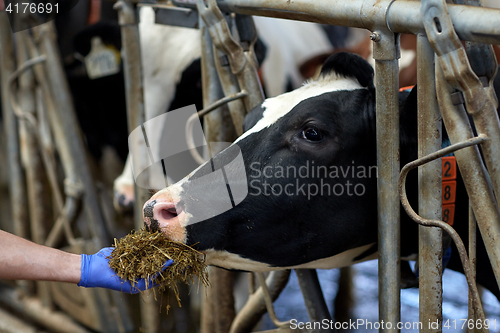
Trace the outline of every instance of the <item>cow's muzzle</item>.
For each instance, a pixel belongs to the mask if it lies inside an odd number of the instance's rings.
[[[183,219],[185,219],[185,215],[182,202],[178,201],[176,202],[160,191],[144,204],[143,211],[143,218],[146,228],[154,232],[154,231],[161,230],[169,239],[181,242],[185,242],[186,238],[186,232],[184,226]]]

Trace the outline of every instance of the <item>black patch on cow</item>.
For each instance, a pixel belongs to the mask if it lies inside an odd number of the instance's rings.
[[[128,130],[126,112],[126,100],[124,78],[122,69],[116,74],[99,78],[93,80],[89,79],[85,72],[80,72],[77,68],[83,68],[83,64],[78,61],[70,67],[66,67],[68,81],[73,97],[76,112],[80,126],[85,136],[88,148],[93,157],[98,160],[101,158],[103,147],[108,146],[113,147],[122,161],[125,161],[128,153]]]
[[[370,64],[360,56],[352,53],[340,52],[329,57],[325,62],[322,68],[320,75],[324,76],[333,72],[345,77],[355,77],[362,86],[372,89],[374,88],[373,81],[374,71]]]
[[[175,110],[192,104],[196,105],[197,110],[203,109],[201,75],[201,66],[200,59],[196,59],[182,72],[180,82],[176,85],[175,96],[170,105],[168,110]]]

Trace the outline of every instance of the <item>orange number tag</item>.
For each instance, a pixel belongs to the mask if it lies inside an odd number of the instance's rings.
[[[451,157],[443,157],[442,160],[442,180],[443,182],[456,179],[457,171],[456,164],[456,160],[454,156],[449,156]]]
[[[455,203],[456,197],[456,181],[447,181],[442,183],[442,203],[443,205],[448,204]]]

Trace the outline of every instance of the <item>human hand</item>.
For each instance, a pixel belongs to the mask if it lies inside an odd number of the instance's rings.
[[[91,255],[81,254],[81,279],[77,286],[89,288],[92,287],[98,287],[121,291],[128,293],[135,294],[155,286],[150,278],[148,282],[148,288],[146,288],[146,279],[139,279],[133,288],[130,281],[125,281],[121,279],[111,267],[109,267],[109,259],[105,259],[110,256],[114,248],[112,247],[108,247],[102,249],[95,254]],[[173,260],[168,260],[165,264],[163,269],[165,269],[173,263]]]

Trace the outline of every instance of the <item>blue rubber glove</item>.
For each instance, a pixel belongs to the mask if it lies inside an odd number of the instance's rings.
[[[98,253],[91,255],[81,254],[81,279],[78,286],[89,288],[92,287],[100,287],[124,292],[134,294],[146,290],[146,279],[139,279],[133,289],[130,281],[125,281],[118,277],[113,269],[109,267],[109,259],[105,259],[110,256],[114,248],[112,247],[102,248]],[[174,262],[172,260],[168,260],[165,264],[163,270]],[[150,278],[148,285],[149,288],[155,287]]]

